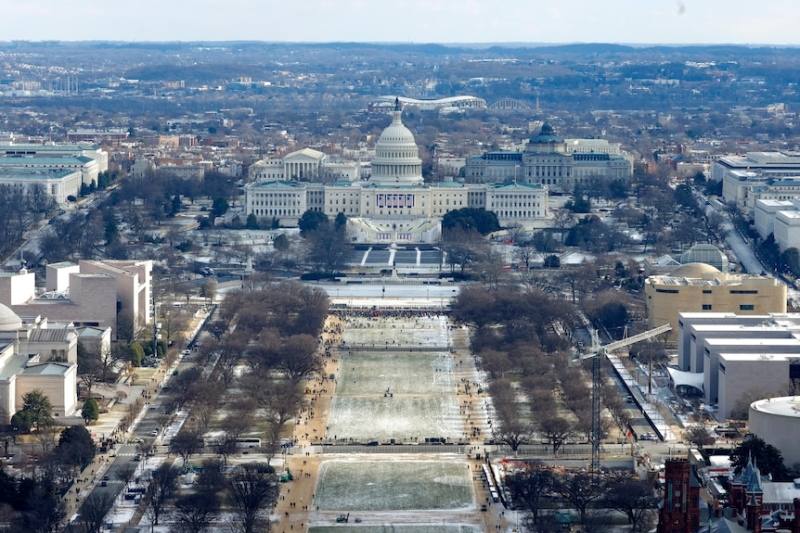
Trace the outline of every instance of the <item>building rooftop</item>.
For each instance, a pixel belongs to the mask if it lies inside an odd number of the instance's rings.
[[[713,338],[705,339],[705,343],[711,346],[719,347],[730,346],[734,346],[739,347],[742,351],[752,347],[753,353],[764,353],[760,349],[767,347],[789,346],[788,347],[796,346],[800,349],[800,341],[796,338],[793,337],[789,338],[748,338],[744,339],[740,338]],[[745,353],[741,351],[737,353]]]
[[[72,364],[66,363],[48,362],[44,363],[34,364],[25,368],[22,373],[28,375],[64,375],[69,369]]]
[[[77,328],[79,337],[102,337],[105,332],[105,330],[101,328],[89,326],[84,327]]]
[[[263,182],[259,182],[248,185],[253,188],[264,189],[305,189],[306,184],[301,182],[283,181],[267,181]]]
[[[751,409],[762,412],[772,414],[795,418],[800,418],[800,397],[795,396],[793,397],[783,397],[759,400],[754,402],[750,405]]]
[[[65,328],[48,328],[50,327],[42,329],[36,329],[30,333],[29,340],[33,342],[63,342],[68,341],[72,334],[71,331]]]
[[[800,166],[800,156],[793,154],[789,154],[782,152],[749,152],[744,156],[728,156],[720,158],[719,161],[727,166],[731,167],[748,168],[753,166],[760,167]]]
[[[54,152],[73,151],[77,152],[89,150],[98,150],[98,145],[82,143],[70,144],[51,144],[47,145],[37,144],[10,144],[2,143],[0,146],[0,152],[4,152],[13,155],[19,152]]]
[[[793,205],[791,201],[786,200],[764,199],[759,199],[756,203],[757,206],[770,207],[790,207]]]
[[[6,364],[0,368],[0,380],[7,380],[16,375],[27,365],[29,358],[25,355],[12,355],[7,360]],[[0,350],[6,347],[11,343],[0,343]]]
[[[520,190],[535,191],[542,191],[546,188],[540,184],[526,183],[508,183],[494,184],[491,186],[491,190],[500,191],[516,191]]]
[[[756,361],[773,362],[779,362],[794,359],[796,354],[786,353],[768,353],[751,352],[747,353],[720,353],[720,359],[729,362],[752,362]]]
[[[84,164],[95,160],[86,156],[80,156],[66,155],[61,157],[55,156],[46,157],[32,156],[0,156],[0,165],[5,166],[15,166],[20,165],[24,166],[32,164],[39,165],[70,165]]]
[[[34,168],[16,167],[9,167],[0,165],[0,176],[7,178],[24,179],[39,179],[43,177],[47,177],[53,179],[61,179],[75,174],[77,169]]]
[[[79,266],[77,264],[69,261],[61,261],[63,262],[52,263],[48,265],[49,267],[54,268],[60,268],[75,267]]]

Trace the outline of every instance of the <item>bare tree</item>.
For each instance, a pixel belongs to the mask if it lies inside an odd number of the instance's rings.
[[[222,422],[222,428],[225,433],[225,438],[235,443],[249,430],[252,425],[251,419],[238,413],[230,413]]]
[[[105,517],[112,507],[115,499],[114,495],[109,492],[99,492],[95,491],[90,494],[84,502],[79,511],[80,519],[86,533],[100,533],[105,523]]]
[[[169,446],[171,452],[175,453],[181,457],[183,461],[183,465],[186,466],[191,456],[197,452],[201,446],[201,442],[199,432],[193,429],[188,429],[184,426],[172,439]]]
[[[495,437],[509,446],[516,456],[518,448],[523,444],[530,441],[534,433],[534,425],[521,419],[499,415],[498,426],[495,430]]]
[[[115,476],[117,480],[123,482],[127,487],[134,478],[136,471],[136,467],[129,463],[125,463],[115,472]]]
[[[573,434],[574,428],[572,423],[564,417],[555,413],[553,413],[545,416],[537,422],[537,428],[542,435],[550,441],[554,456],[555,456],[560,448],[569,438]]]
[[[249,463],[238,466],[231,476],[228,486],[228,493],[231,505],[235,511],[236,518],[232,526],[237,533],[254,533],[259,530],[261,522],[267,519],[264,511],[274,504],[277,493],[274,470],[268,464],[260,463]]]
[[[303,379],[321,371],[323,367],[322,361],[318,353],[318,343],[316,339],[310,335],[306,334],[288,336],[281,349],[281,369],[286,373],[287,377],[292,383],[297,384]]]
[[[303,397],[297,386],[289,382],[283,382],[275,385],[263,393],[259,399],[259,403],[264,411],[266,420],[270,423],[269,443],[273,449],[280,439],[280,433],[285,423],[296,416],[303,404]],[[267,453],[271,452],[268,448]]]
[[[633,479],[628,471],[620,476],[612,476],[606,482],[606,491],[604,502],[607,507],[624,513],[627,517],[632,530],[636,532],[645,530],[642,526],[649,527],[648,515],[653,515],[658,504],[659,499],[652,485],[647,482]]]
[[[186,313],[182,306],[175,305],[176,301],[172,299],[168,299],[161,303],[159,309],[159,321],[161,322],[163,330],[166,336],[168,347],[175,331],[179,331],[185,328],[187,323],[187,318]]]
[[[697,445],[701,448],[715,444],[715,439],[706,427],[702,426],[698,426],[689,429],[683,434],[687,442]]]
[[[150,454],[154,447],[154,442],[151,440],[142,440],[136,444],[137,453],[141,454],[143,457],[147,457]]]
[[[578,512],[580,516],[580,521],[582,525],[587,523],[587,510],[592,503],[602,498],[605,492],[604,488],[599,482],[590,475],[585,473],[579,473],[575,474],[570,474],[556,478],[555,490],[571,504]]]
[[[506,484],[514,501],[521,503],[530,514],[532,525],[536,528],[540,522],[542,506],[542,499],[553,490],[555,481],[552,471],[535,464],[529,465],[506,478]]]
[[[160,519],[164,511],[167,502],[173,495],[177,488],[177,480],[180,472],[165,462],[159,468],[154,471],[152,477],[148,482],[145,494],[147,506],[146,512],[152,525],[158,525]]]
[[[176,510],[175,515],[175,519],[177,523],[177,531],[180,533],[201,533],[208,528],[210,524],[215,518],[219,510],[219,498],[215,493],[211,492],[202,491],[192,494],[188,494],[177,499],[175,503]]]

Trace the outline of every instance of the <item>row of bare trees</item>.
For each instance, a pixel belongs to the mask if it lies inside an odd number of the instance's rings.
[[[625,515],[632,532],[649,531],[653,524],[658,497],[652,484],[635,478],[629,470],[612,470],[595,477],[587,473],[558,471],[536,463],[528,463],[506,478],[506,485],[514,502],[526,511],[525,529],[533,533],[556,531],[560,528],[552,509],[565,503],[577,511],[582,530],[589,532],[607,531],[610,525],[609,511],[617,511]]]
[[[221,470],[230,455],[236,453],[238,441],[257,425],[267,428],[262,443],[268,458],[277,450],[285,423],[295,417],[304,405],[300,382],[322,369],[317,340],[327,313],[328,301],[324,294],[296,283],[250,284],[243,290],[229,295],[219,312],[219,318],[207,326],[211,336],[199,350],[200,366],[180,372],[170,383],[171,392],[166,407],[171,413],[182,406],[190,407],[191,415],[182,429],[170,442],[170,451],[181,457],[184,465],[204,447],[204,436],[213,428],[218,436],[213,446],[219,457],[205,461],[202,475],[198,482],[200,490],[188,495],[177,495],[177,469],[162,467],[149,483],[146,497],[150,521],[157,525],[168,501],[175,501],[175,519],[181,531],[200,531],[217,517],[221,508],[237,510],[236,531],[253,532],[263,522],[263,510],[274,500],[274,472],[266,465],[253,465],[235,469],[231,475],[222,475]],[[247,371],[238,378],[234,370],[244,363]],[[214,371],[208,376],[200,369],[204,366],[213,366]]]
[[[229,294],[219,311],[218,318],[207,325],[210,336],[199,349],[199,367],[183,371],[171,381],[167,411],[172,412],[183,406],[190,409],[191,415],[181,430],[170,442],[170,451],[180,457],[184,466],[209,443],[219,457],[204,460],[202,473],[196,482],[197,490],[190,494],[177,494],[178,469],[164,464],[149,481],[145,497],[150,521],[156,526],[166,511],[168,502],[174,502],[172,517],[179,531],[201,531],[219,517],[221,510],[234,511],[235,518],[231,525],[236,532],[251,533],[264,525],[266,509],[275,502],[275,471],[266,464],[252,464],[234,468],[230,473],[222,473],[228,457],[236,453],[240,439],[253,434],[254,426],[267,428],[262,436],[262,450],[270,459],[280,446],[282,428],[305,406],[301,381],[320,372],[322,366],[317,339],[322,330],[328,307],[327,296],[321,292],[296,283],[248,283],[242,291]],[[202,366],[215,368],[208,376],[201,370]],[[243,365],[246,370],[240,376],[235,370]],[[214,439],[204,443],[204,436],[217,435]]]
[[[585,440],[591,431],[591,395],[586,374],[583,369],[569,365],[570,336],[577,320],[571,305],[564,300],[533,287],[521,292],[517,287],[502,287],[494,290],[488,287],[470,286],[464,288],[452,305],[453,319],[474,326],[471,343],[481,367],[492,379],[489,387],[496,413],[494,436],[516,452],[520,445],[540,440],[548,441],[554,454],[570,439]],[[620,431],[624,431],[629,420],[618,393],[608,386],[603,393],[603,399]],[[606,419],[600,433],[606,434],[609,429]]]

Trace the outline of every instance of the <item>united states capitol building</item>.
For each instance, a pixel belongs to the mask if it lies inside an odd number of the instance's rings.
[[[282,226],[295,226],[304,212],[310,210],[324,213],[332,219],[342,212],[348,217],[348,231],[353,242],[368,243],[432,243],[438,241],[441,231],[441,218],[449,211],[468,207],[485,209],[496,213],[502,226],[532,226],[534,222],[548,217],[548,188],[545,184],[498,180],[494,183],[469,184],[448,180],[435,184],[425,184],[422,175],[422,164],[413,134],[402,122],[400,101],[396,101],[391,124],[383,131],[376,145],[371,177],[366,181],[350,172],[342,172],[339,180],[329,184],[302,181],[328,172],[320,153],[308,148],[288,155],[282,160],[272,160],[256,163],[255,181],[245,186],[246,215],[253,214],[261,220],[277,219]]]

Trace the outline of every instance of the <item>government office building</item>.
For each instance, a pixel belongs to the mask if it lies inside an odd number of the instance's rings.
[[[571,192],[577,184],[586,184],[593,178],[614,179],[630,179],[633,173],[633,162],[630,156],[621,152],[618,145],[595,139],[576,139],[566,140],[556,135],[551,125],[544,123],[539,134],[531,138],[524,146],[522,150],[489,152],[468,157],[465,166],[465,176],[468,182],[483,183],[492,183],[505,180],[513,180],[519,183],[536,184],[554,189]]]
[[[399,100],[395,105],[392,122],[382,133],[376,145],[375,156],[371,163],[373,176],[367,181],[343,179],[330,184],[313,183],[287,179],[261,179],[245,186],[246,212],[262,219],[278,219],[281,225],[294,226],[306,210],[321,212],[332,218],[343,212],[348,218],[349,231],[354,242],[384,243],[436,243],[441,233],[441,219],[447,212],[463,208],[482,208],[496,213],[501,224],[526,226],[548,217],[548,187],[542,184],[510,181],[485,184],[467,184],[451,180],[435,184],[425,184],[422,175],[422,162],[412,133],[402,122]],[[286,173],[275,164],[264,164],[258,173],[286,178]],[[320,172],[321,166],[309,165],[300,169],[312,175]],[[305,151],[301,156],[310,157],[316,155]]]

